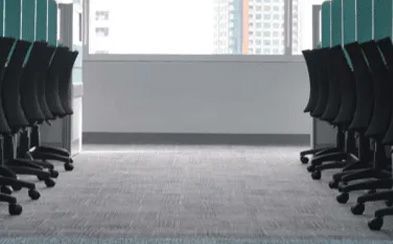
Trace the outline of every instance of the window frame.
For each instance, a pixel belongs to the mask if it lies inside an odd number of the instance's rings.
[[[284,31],[284,36],[285,52],[281,55],[271,55],[257,54],[253,55],[233,54],[90,54],[89,50],[90,28],[89,21],[90,23],[90,0],[83,0],[84,31],[83,46],[84,61],[89,62],[228,62],[265,63],[277,63],[300,62],[304,62],[302,55],[296,54],[292,54],[292,27],[293,23],[292,16],[292,0],[284,0],[284,7],[285,11],[284,20],[284,26],[286,27]]]

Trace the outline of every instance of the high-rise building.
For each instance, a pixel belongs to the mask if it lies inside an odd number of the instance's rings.
[[[286,15],[285,8],[285,0],[216,0],[216,29],[215,39],[216,53],[243,54],[254,54],[277,55],[285,53],[285,19]],[[300,32],[299,34],[298,0],[292,0],[292,18],[292,40],[293,48],[299,51],[300,47],[299,42]]]
[[[284,0],[244,0],[249,3],[244,7],[248,7],[247,11],[243,11],[246,15],[248,12],[248,16],[243,17],[244,21],[248,22],[242,26],[248,26],[248,36],[244,38],[243,42],[248,42],[248,50],[243,50],[244,53],[253,54],[264,54],[268,55],[273,54],[283,54],[285,51],[284,40],[285,31],[284,27],[285,17]]]
[[[216,0],[215,5],[215,13],[216,11],[215,20],[215,53],[222,54],[236,54],[241,53],[242,43],[242,0]]]
[[[302,24],[301,22],[302,20],[299,15],[301,6],[299,3],[299,0],[292,0],[292,53],[295,54],[300,54],[302,50],[301,41],[300,37],[301,39],[302,33],[301,34],[302,27],[301,29]]]

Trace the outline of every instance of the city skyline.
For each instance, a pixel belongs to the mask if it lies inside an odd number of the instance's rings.
[[[90,53],[101,54],[246,54],[282,55],[288,53],[287,47],[286,20],[285,0],[170,0],[165,3],[159,0],[135,1],[114,0],[113,4],[100,0],[95,0],[91,6],[90,25],[90,42]],[[300,53],[306,41],[300,39],[302,35],[301,31],[304,27],[298,13],[302,6],[303,16],[305,7],[310,4],[301,3],[297,0],[292,0],[291,29],[292,53]],[[124,33],[124,24],[131,30]],[[152,6],[158,7],[152,10]]]
[[[285,53],[285,8],[284,0],[215,0],[215,53],[220,54],[255,54],[278,55]],[[292,0],[292,48],[295,53],[300,51],[299,41],[300,33],[300,20],[298,15],[299,9],[298,0]]]

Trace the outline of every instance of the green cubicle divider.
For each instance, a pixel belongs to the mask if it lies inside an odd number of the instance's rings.
[[[373,1],[371,0],[357,0],[357,25],[358,41],[361,42],[365,42],[371,40],[373,37]]]
[[[331,5],[331,37],[332,35],[331,42],[331,46],[340,45],[342,44],[342,0],[332,0]]]
[[[331,2],[329,1],[327,1],[322,4],[322,12],[321,16],[322,20],[322,47],[330,47],[331,43],[331,23],[330,25],[331,19]]]
[[[20,38],[21,30],[20,26],[21,24],[21,2],[18,0],[5,0],[5,12],[4,21],[5,21],[4,25],[5,29],[4,32],[4,36],[18,39]]]
[[[52,45],[57,45],[57,4],[55,0],[49,0],[48,3],[48,42]]]
[[[22,0],[22,38],[23,40],[34,41],[35,39],[35,11],[35,0]]]
[[[344,45],[350,43],[355,42],[357,38],[356,35],[356,0],[344,0],[343,3],[342,7],[343,15],[343,26],[342,24],[343,32],[343,43]],[[347,53],[345,51],[344,53],[347,59],[349,65],[352,67],[352,64],[350,59]]]
[[[4,22],[4,0],[0,0],[0,32],[2,37],[4,34],[4,30],[3,26]]]
[[[35,34],[36,40],[42,41],[46,41],[47,39],[47,11],[48,4],[47,0],[37,0],[36,5],[36,32]]]
[[[0,0],[0,29],[2,36],[11,37],[17,39],[21,39],[29,41],[33,41],[37,40],[42,41],[47,41],[53,45],[57,45],[57,4],[55,0]]]
[[[391,0],[374,0],[374,29],[375,39],[381,39],[387,37],[392,37],[392,31],[393,25],[392,27],[393,19],[392,11],[393,9],[393,1]]]
[[[357,37],[356,36],[356,0],[344,0],[343,3],[343,38],[344,44],[351,43],[355,41],[356,41]]]

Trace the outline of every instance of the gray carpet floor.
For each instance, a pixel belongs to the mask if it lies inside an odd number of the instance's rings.
[[[75,158],[75,171],[65,172],[59,163],[58,168],[61,174],[54,189],[45,188],[43,184],[39,182],[38,187],[42,195],[38,201],[30,201],[25,190],[15,194],[24,208],[22,216],[12,217],[8,215],[6,205],[0,206],[0,236],[5,244],[12,240],[30,240],[25,243],[42,243],[41,238],[79,238],[78,241],[116,238],[126,238],[121,240],[144,240],[143,243],[168,243],[164,240],[179,240],[175,243],[236,243],[228,240],[248,240],[244,243],[261,243],[267,239],[269,244],[275,240],[303,243],[307,240],[340,240],[345,243],[350,240],[363,240],[365,244],[372,240],[393,240],[393,218],[387,218],[382,232],[373,232],[368,229],[367,222],[373,215],[375,209],[385,206],[381,203],[368,205],[364,216],[353,216],[348,208],[355,202],[354,193],[347,205],[340,205],[335,201],[336,192],[329,189],[327,185],[332,172],[324,173],[322,181],[313,181],[297,157],[301,147],[193,146],[91,146],[84,147],[85,151]],[[74,243],[76,239],[64,239]],[[18,236],[23,239],[11,239]]]

